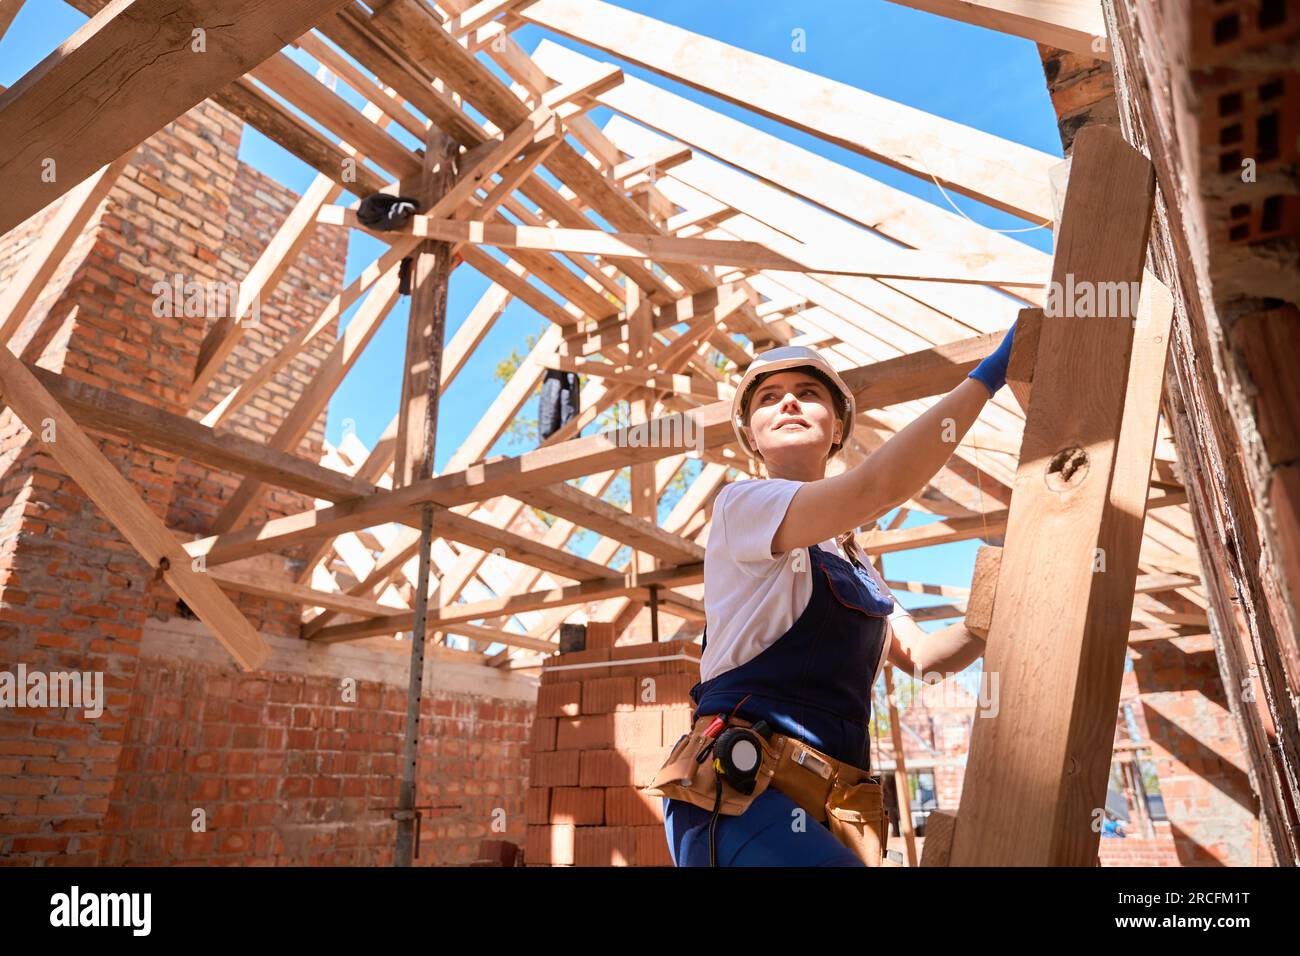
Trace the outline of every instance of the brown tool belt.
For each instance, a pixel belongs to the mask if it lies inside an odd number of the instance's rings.
[[[704,733],[716,715],[699,716],[690,734],[682,736],[644,793],[681,800],[712,812],[716,802],[716,783],[721,782],[723,795],[720,814],[740,815],[769,785],[776,787],[820,823],[826,823],[834,836],[869,866],[886,865],[887,822],[880,779],[867,771],[824,754],[800,740],[774,731],[762,743],[763,754],[753,794],[742,794],[718,775],[711,755],[702,761],[696,759],[709,742]],[[751,727],[753,722],[730,716],[728,726]]]

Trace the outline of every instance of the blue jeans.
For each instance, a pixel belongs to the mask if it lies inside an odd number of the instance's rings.
[[[863,866],[863,862],[833,836],[827,826],[799,813],[800,807],[780,790],[770,786],[739,816],[720,815],[716,826],[717,864],[723,866]],[[676,866],[709,866],[709,823],[711,812],[684,801],[674,800],[664,797],[665,830],[670,852]],[[796,827],[796,819],[803,825]]]

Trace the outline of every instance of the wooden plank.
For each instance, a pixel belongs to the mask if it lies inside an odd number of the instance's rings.
[[[960,248],[968,252],[995,255],[1024,252],[1024,245],[1008,235],[993,232],[945,208],[935,205],[718,111],[634,77],[627,77],[622,85],[599,96],[599,103],[752,175],[782,191],[912,248]],[[561,82],[595,61],[571,49],[544,39],[537,47],[533,56],[551,77]],[[715,208],[700,211],[703,218],[725,215],[729,203],[718,201]],[[695,217],[684,215],[668,222],[670,233],[691,223]]]
[[[445,474],[407,488],[377,493],[364,501],[274,519],[257,526],[187,544],[192,555],[206,554],[212,564],[274,550],[300,540],[324,537],[402,518],[427,499],[449,507],[627,465],[639,460],[655,460],[675,454],[681,449],[632,444],[626,428],[541,448],[517,457],[495,459]],[[995,348],[1001,336],[986,335],[840,373],[854,391],[861,409],[875,407],[865,403],[884,397],[892,403],[944,392],[956,385],[977,362]],[[728,400],[696,408],[692,413],[705,449],[734,443]]]
[[[150,567],[157,570],[175,592],[211,631],[244,670],[257,670],[270,654],[270,648],[209,576],[197,568],[169,530],[63,408],[7,346],[0,346],[0,386],[4,401],[35,436],[51,435],[51,440],[41,442],[41,449],[48,452],[103,512]]]
[[[68,252],[134,155],[132,149],[97,171],[67,194],[58,209],[43,227],[39,236],[28,248],[20,266],[0,294],[0,344],[8,344],[52,278]]]
[[[316,216],[324,204],[332,203],[343,191],[330,177],[319,175],[299,199],[239,286],[239,298],[234,314],[219,317],[208,330],[200,347],[188,403],[192,405],[202,394],[237,344],[246,318],[254,310],[260,311],[262,298],[269,299],[281,279],[310,240],[315,228]]]
[[[404,614],[407,609],[335,592],[328,592],[303,586],[294,582],[263,573],[228,567],[216,567],[209,570],[211,577],[224,589],[312,607],[322,607],[354,614],[383,617]]]
[[[1168,289],[1153,277],[1144,284],[1136,318],[1123,421],[1115,450],[1115,463],[1097,543],[1106,571],[1095,575],[1085,618],[1084,653],[1079,673],[1083,706],[1075,721],[1066,751],[1074,761],[1072,778],[1063,786],[1056,818],[1055,857],[1068,862],[1092,859],[1098,851],[1099,834],[1091,828],[1094,808],[1104,805],[1110,771],[1113,727],[1104,731],[1099,725],[1103,714],[1116,714],[1120,702],[1130,622],[1132,616],[1151,471],[1170,341],[1174,305]],[[1194,623],[1208,628],[1204,614],[1175,620],[1157,612],[1156,618],[1175,624]],[[1166,497],[1186,497],[1184,492],[1166,492]],[[1111,320],[1129,325],[1129,318]]]
[[[1031,396],[1034,367],[1038,350],[1043,314],[1042,309],[1033,308],[1020,310],[1007,371],[1007,383],[1022,410],[1028,409]]]
[[[1003,548],[983,545],[977,552],[964,622],[966,629],[979,638],[986,641],[991,623]]]
[[[341,187],[361,196],[383,191],[387,185],[383,177],[353,157],[305,121],[284,109],[277,100],[250,80],[243,77],[212,93],[211,99],[234,114]]]
[[[315,33],[307,33],[295,40],[296,45],[332,73],[341,79],[370,103],[383,111],[386,116],[423,141],[427,125],[417,118],[389,88],[379,85],[321,39]]]
[[[322,331],[333,323],[385,274],[397,267],[401,260],[413,250],[419,241],[413,238],[395,244],[361,272],[353,282],[332,298],[314,322],[298,329],[283,342],[275,353],[208,411],[202,419],[204,424],[215,427],[228,419],[231,415],[254,397],[259,389],[274,377],[277,372],[298,357],[303,349]]]
[[[1022,37],[1049,46],[1101,60],[1109,60],[1109,47],[1100,0],[889,0],[894,3],[1000,32]]]
[[[1047,169],[1059,161],[1050,155],[893,102],[855,88],[597,0],[539,0],[521,12],[524,19],[725,100],[927,180],[934,176],[944,187],[1037,222],[1050,222],[1054,214],[1048,189]]]
[[[224,428],[210,428],[189,418],[167,412],[152,405],[60,375],[29,363],[24,363],[43,386],[81,427],[122,437],[217,468],[223,469],[310,496],[337,502],[362,497],[378,489],[371,481],[354,478],[273,448]]]
[[[297,448],[328,403],[330,397],[356,362],[399,298],[397,270],[392,270],[377,282],[364,303],[326,356],[310,383],[283,419],[268,443],[268,447],[283,452],[291,452]],[[241,525],[259,505],[263,486],[256,478],[247,477],[226,502],[213,524],[213,529],[219,533]]]
[[[1089,679],[1109,650],[1099,641],[1087,642],[1090,603],[1103,578],[1108,594],[1118,578],[1131,596],[1135,577],[1118,570],[1094,573],[1124,414],[1134,333],[1132,318],[1082,321],[1062,316],[1044,320],[1035,370],[1034,400],[1027,417],[984,667],[1000,677],[999,711],[975,721],[952,860],[953,865],[1092,865],[1092,855],[1077,852],[1096,839],[1091,817],[1062,819],[1061,810],[1079,806],[1066,792],[1083,784],[1080,774],[1092,756],[1079,749],[1099,723],[1112,729],[1117,699]],[[1077,133],[1052,281],[1083,283],[1140,281],[1150,225],[1155,182],[1150,162],[1108,127],[1093,126]],[[1092,807],[1100,807],[1104,792],[1087,794]],[[1151,461],[1142,462],[1144,496]]]
[[[495,616],[510,615],[549,608],[571,606],[626,593],[635,593],[644,598],[649,584],[658,584],[668,587],[702,583],[704,566],[700,564],[667,568],[638,575],[621,575],[615,578],[587,581],[578,584],[474,602],[444,605],[429,615],[429,626],[433,628]],[[353,640],[363,637],[395,632],[409,628],[413,613],[376,620],[367,620],[327,627],[313,636],[312,640],[324,643]]]
[[[939,810],[931,810],[926,819],[926,828],[920,863],[920,867],[945,867],[950,865],[952,843],[955,832],[957,819],[955,813]]]
[[[810,247],[791,242],[762,244],[750,242],[709,239],[688,239],[656,234],[609,233],[596,229],[543,228],[493,223],[476,223],[414,215],[403,228],[382,235],[409,235],[458,243],[486,244],[509,249],[524,249],[597,255],[615,261],[631,258],[696,265],[730,265],[752,270],[770,270],[1021,287],[1041,287],[1044,283],[1040,260],[1035,256],[987,258],[959,253],[880,249],[863,252],[827,247]],[[350,208],[329,206],[321,208],[318,221],[366,230]]]
[[[440,389],[440,368],[444,343],[448,285],[452,267],[452,249],[445,242],[426,242],[417,252],[412,268],[412,285],[395,452],[394,485],[400,487],[433,475],[433,461],[429,456],[430,436],[436,434]],[[424,174],[421,189],[422,208],[434,207],[455,188],[457,149],[454,140],[432,127],[426,139]]]
[[[281,51],[254,67],[249,74],[291,104],[299,108],[311,119],[327,128],[353,148],[373,160],[396,178],[418,175],[421,167],[420,159],[410,150],[296,63]]]
[[[0,95],[0,139],[9,147],[0,158],[0,180],[9,185],[0,194],[0,235],[9,230],[212,94],[279,50],[287,40],[308,31],[318,20],[343,6],[348,0],[302,0],[289,4],[260,0],[112,0],[62,45]],[[206,42],[203,53],[194,50],[195,29],[203,29]],[[52,160],[58,173],[48,182],[48,162]]]

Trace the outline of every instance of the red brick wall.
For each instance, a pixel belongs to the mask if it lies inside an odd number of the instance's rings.
[[[126,740],[104,830],[101,863],[115,865],[392,865],[396,826],[390,817],[397,800],[406,698],[405,685],[391,680],[359,679],[355,703],[344,702],[338,677],[285,672],[242,674],[223,664],[149,656],[141,660],[132,689]],[[418,865],[462,865],[477,860],[481,839],[525,842],[524,788],[527,775],[526,745],[535,707],[531,700],[496,699],[435,688],[426,690],[422,715],[419,803],[456,804],[457,808],[424,812]],[[196,809],[204,811],[203,827],[196,833]]]
[[[637,788],[648,784],[671,747],[689,728],[693,705],[688,691],[699,679],[699,645],[684,640],[597,647],[602,632],[612,644],[614,625],[588,624],[588,649],[551,657],[543,667],[530,743],[532,757],[527,802],[526,866],[673,866],[663,825],[662,798],[643,796]],[[670,657],[685,653],[694,659],[621,665],[620,661],[646,657]],[[645,702],[640,683],[645,677],[655,680],[653,701]],[[610,666],[559,671],[553,667],[609,661]]]
[[[384,863],[395,825],[376,807],[396,803],[395,752],[403,730],[406,648],[397,646],[397,674],[359,666],[360,703],[337,705],[338,677],[298,672],[298,658],[311,653],[296,640],[299,606],[232,594],[252,624],[273,640],[294,637],[277,666],[243,677],[222,652],[188,661],[145,636],[160,626],[194,626],[199,647],[218,648],[201,624],[179,619],[177,600],[7,407],[0,411],[0,669],[102,671],[109,697],[103,715],[91,721],[72,709],[0,709],[0,863],[19,865],[200,862]],[[319,227],[286,276],[194,412],[185,400],[208,317],[155,314],[154,282],[242,280],[298,197],[237,161],[242,128],[227,112],[206,102],[143,143],[14,342],[48,368],[176,413],[198,415],[279,347],[289,332],[314,319],[342,284],[347,242],[345,231]],[[450,816],[425,818],[422,864],[473,861],[480,837],[523,841],[524,741],[533,716],[529,679],[502,675],[504,697],[435,688],[429,693],[420,800],[465,804]],[[204,532],[239,479],[118,439],[100,439],[100,446],[146,501],[180,535]],[[337,337],[331,327],[230,422],[232,427],[264,441],[298,397]],[[43,220],[38,219],[0,240],[0,279],[13,273]],[[302,496],[271,488],[261,515],[297,512],[313,504]],[[320,456],[324,413],[296,451],[313,461]],[[190,833],[190,812],[200,800],[209,811],[207,834]]]
[[[1166,821],[1155,821],[1154,826],[1155,836],[1149,839],[1137,836],[1127,836],[1123,838],[1102,838],[1099,842],[1098,853],[1101,867],[1139,867],[1168,866],[1175,867],[1184,865],[1175,842],[1171,825]]]

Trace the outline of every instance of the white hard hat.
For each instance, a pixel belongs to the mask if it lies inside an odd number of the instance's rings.
[[[809,368],[822,376],[838,391],[841,401],[836,404],[843,430],[840,443],[832,446],[831,457],[837,453],[852,432],[856,409],[853,393],[823,356],[812,348],[801,346],[783,346],[758,354],[749,365],[734,393],[732,404],[732,424],[741,446],[749,455],[762,456],[750,442],[742,429],[745,406],[752,390],[757,386],[759,379],[771,373],[796,368]]]

